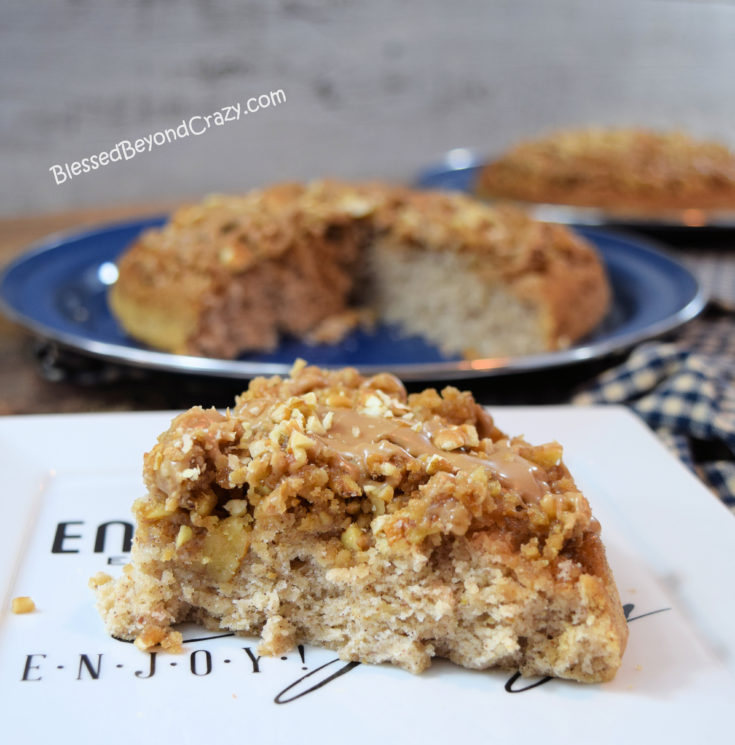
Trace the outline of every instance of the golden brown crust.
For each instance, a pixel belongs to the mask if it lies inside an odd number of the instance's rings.
[[[557,132],[542,138],[522,142],[482,168],[475,190],[482,197],[536,203],[562,204],[639,212],[696,209],[712,210],[735,209],[735,155],[725,146],[717,142],[697,140],[682,132],[657,132],[640,129],[613,129],[591,128]]]
[[[344,658],[375,662],[389,660],[416,672],[425,668],[436,654],[470,667],[515,667],[528,674],[549,674],[585,681],[609,680],[618,668],[627,637],[627,627],[591,509],[561,460],[561,447],[555,443],[538,446],[504,435],[468,393],[449,388],[407,396],[401,382],[389,374],[365,378],[350,369],[331,372],[297,364],[290,379],[256,379],[227,413],[195,408],[177,417],[145,458],[146,496],[135,503],[137,522],[132,565],[118,582],[95,580],[101,611],[112,634],[176,644],[169,632],[173,623],[193,618],[213,627],[263,635],[265,651],[282,650],[304,640],[337,649]]]
[[[199,205],[179,209],[164,228],[147,232],[119,261],[120,278],[110,293],[110,306],[128,332],[146,343],[172,352],[232,357],[243,351],[273,348],[283,332],[304,337],[345,312],[361,273],[367,244],[381,244],[391,253],[418,250],[461,256],[462,266],[489,286],[498,286],[539,315],[542,332],[537,352],[568,345],[593,329],[608,308],[609,290],[602,265],[593,248],[562,226],[543,225],[511,207],[491,208],[465,195],[418,191],[378,184],[351,184],[323,181],[305,185],[279,185],[238,197],[211,197]]]

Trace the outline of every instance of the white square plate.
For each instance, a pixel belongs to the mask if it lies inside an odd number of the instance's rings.
[[[148,654],[105,635],[86,579],[101,569],[118,574],[126,558],[125,533],[133,499],[142,494],[141,457],[172,418],[170,413],[18,417],[0,419],[4,529],[0,549],[0,577],[4,594],[0,630],[0,724],[5,742],[105,743],[242,741],[257,744],[307,742],[346,745],[382,742],[458,742],[469,738],[497,742],[594,743],[728,741],[732,734],[731,712],[735,696],[735,523],[726,509],[666,450],[641,422],[623,408],[494,408],[497,424],[510,434],[525,434],[532,443],[557,439],[565,445],[565,459],[603,525],[603,539],[631,625],[628,649],[615,681],[601,685],[584,685],[554,680],[517,692],[535,681],[514,678],[507,672],[469,672],[441,660],[419,677],[392,667],[346,664],[327,651],[306,646],[281,658],[256,658],[254,640],[227,635],[216,637],[195,627],[185,628],[186,650],[182,655]],[[9,613],[10,598],[30,594],[38,610],[26,616]]]

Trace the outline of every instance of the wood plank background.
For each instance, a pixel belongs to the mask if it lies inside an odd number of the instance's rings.
[[[730,2],[643,0],[592,2],[585,0],[376,0],[136,0],[3,0],[0,9],[0,160],[0,215],[195,196],[214,190],[237,190],[268,181],[324,175],[405,178],[449,148],[468,145],[490,153],[519,137],[566,124],[593,123],[676,126],[735,142],[735,6]],[[269,90],[284,90],[287,102],[197,137],[190,137],[56,186],[48,167],[108,150],[123,138],[132,140]]]

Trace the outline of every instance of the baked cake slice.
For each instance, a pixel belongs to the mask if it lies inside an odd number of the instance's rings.
[[[560,444],[535,445],[504,435],[469,393],[450,387],[408,395],[400,381],[388,373],[365,378],[351,368],[328,372],[298,362],[289,378],[257,378],[226,413],[196,407],[178,416],[143,461],[147,494],[135,502],[136,530],[131,562],[118,580],[102,574],[93,578],[99,609],[110,634],[135,641],[140,648],[179,646],[181,638],[173,624],[185,621],[261,637],[259,653],[279,655],[303,642],[332,648],[344,659],[372,663],[391,662],[415,673],[426,669],[436,655],[473,669],[496,667],[589,682],[610,680],[620,666],[628,628],[600,538],[600,526],[563,463]]]

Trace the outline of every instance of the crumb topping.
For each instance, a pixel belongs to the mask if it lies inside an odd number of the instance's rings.
[[[561,226],[539,223],[520,210],[507,206],[491,207],[467,195],[434,191],[421,191],[375,183],[354,183],[323,180],[305,184],[287,183],[254,190],[243,195],[211,195],[200,203],[179,208],[162,228],[148,230],[122,261],[121,272],[136,270],[150,275],[175,276],[194,270],[206,276],[241,274],[268,260],[277,258],[296,245],[314,237],[329,241],[356,222],[363,222],[373,235],[394,245],[417,246],[430,250],[458,252],[494,259],[491,270],[494,275],[509,279],[528,271],[545,274],[545,261],[576,255],[579,261],[596,261],[595,254],[586,243]]]
[[[561,461],[562,449],[556,442],[533,447],[521,438],[508,439],[469,393],[450,387],[408,395],[400,381],[387,373],[365,378],[352,369],[330,372],[298,362],[289,378],[256,378],[226,413],[195,408],[177,417],[145,459],[145,477],[150,493],[135,504],[141,536],[156,530],[175,551],[203,563],[213,577],[223,581],[233,576],[249,550],[289,529],[325,539],[324,565],[336,567],[356,566],[367,551],[377,551],[397,560],[426,561],[446,537],[498,530],[512,537],[513,549],[546,564],[556,561],[587,531],[596,530],[588,505]]]

